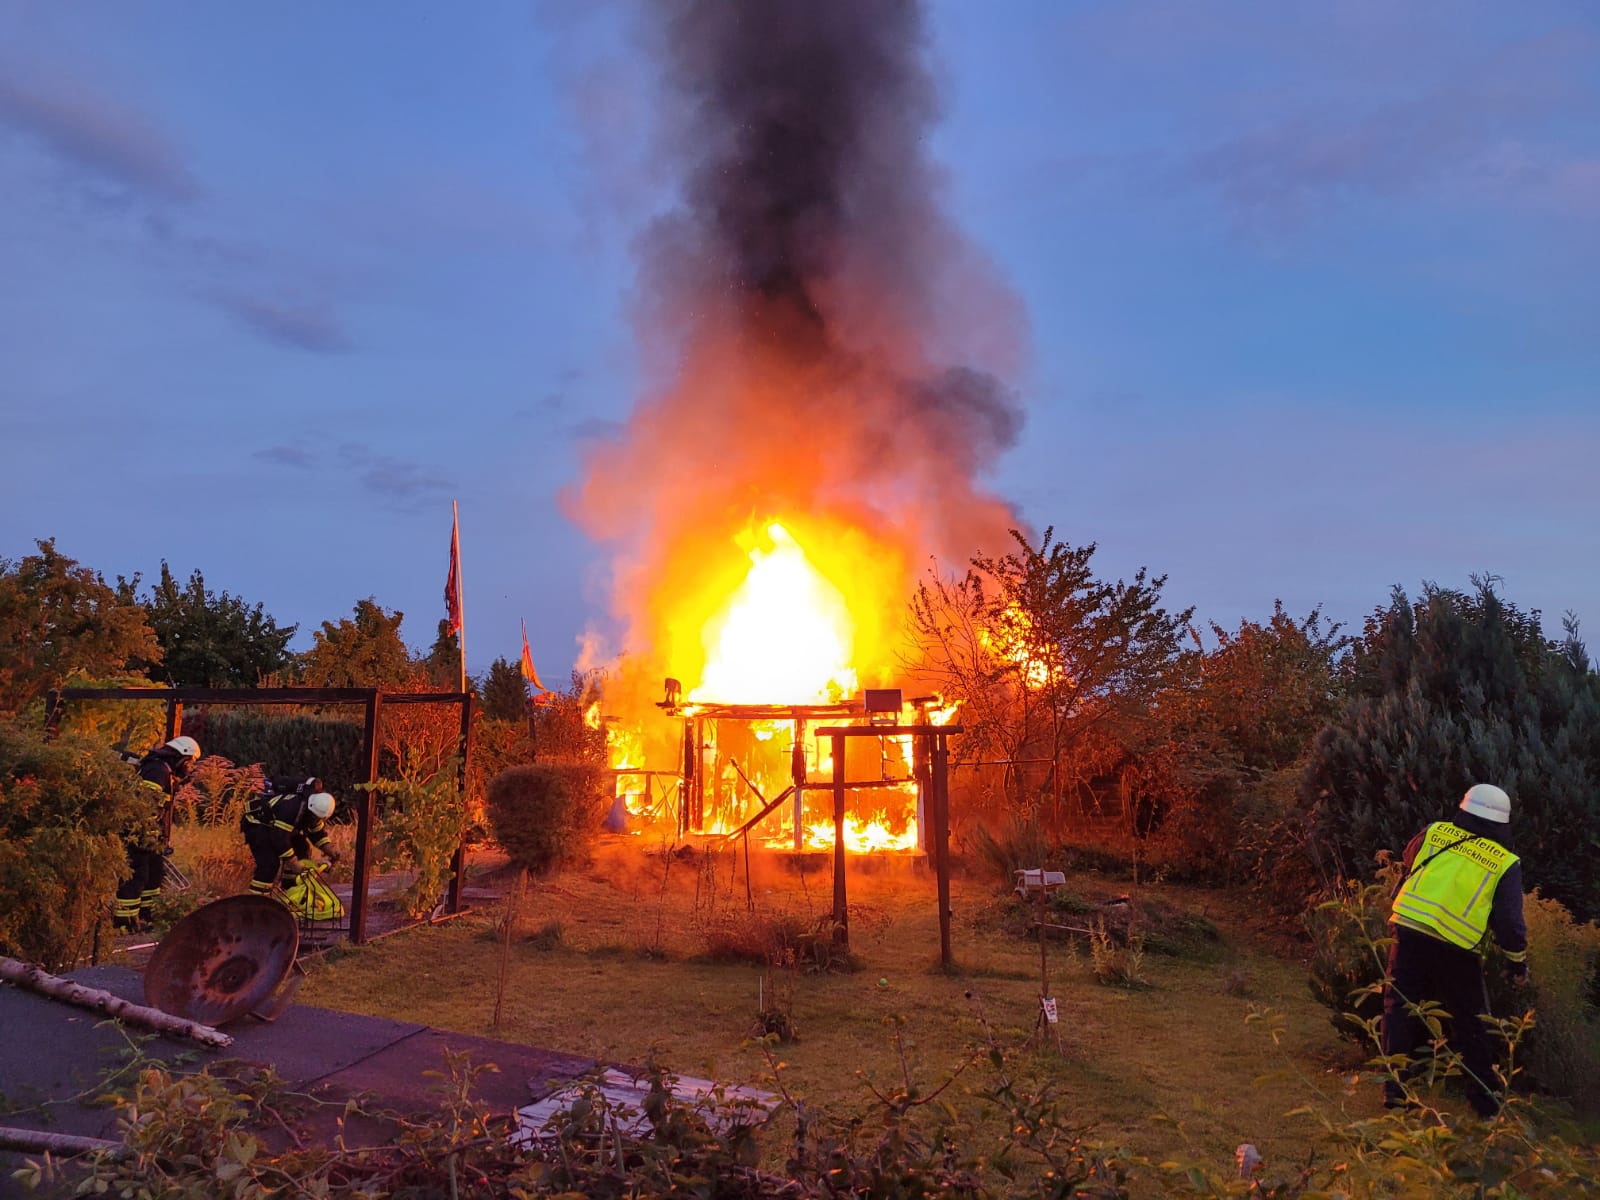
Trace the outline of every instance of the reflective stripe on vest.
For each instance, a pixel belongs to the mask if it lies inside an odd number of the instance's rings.
[[[1484,939],[1498,881],[1509,867],[1519,861],[1518,856],[1486,838],[1476,837],[1447,821],[1430,824],[1410,872],[1395,899],[1391,919],[1397,924],[1424,932],[1463,948],[1476,949]]]

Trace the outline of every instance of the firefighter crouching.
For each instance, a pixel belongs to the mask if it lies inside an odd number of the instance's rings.
[[[250,889],[251,894],[272,894],[283,874],[298,875],[300,860],[309,860],[313,844],[332,863],[340,860],[332,846],[324,823],[335,809],[335,798],[324,790],[321,779],[313,777],[303,780],[277,778],[268,780],[263,791],[252,800],[241,821],[241,828],[255,863]]]
[[[116,929],[131,930],[141,928],[151,920],[155,900],[161,889],[166,851],[172,828],[174,796],[193,765],[201,756],[200,746],[192,737],[179,736],[145,754],[136,767],[141,786],[151,803],[148,819],[124,836],[131,873],[130,878],[119,885],[114,905],[113,924]]]

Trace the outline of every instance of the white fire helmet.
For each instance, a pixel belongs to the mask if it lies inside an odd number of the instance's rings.
[[[312,814],[319,819],[325,820],[333,813],[335,806],[335,798],[327,792],[317,792],[310,795],[307,801],[307,807]]]
[[[1475,784],[1467,790],[1459,806],[1461,811],[1473,814],[1491,822],[1504,824],[1510,822],[1511,800],[1507,793],[1499,787],[1491,784]]]
[[[201,750],[195,739],[187,736],[178,736],[167,742],[166,747],[176,751],[185,758],[192,760],[198,760],[201,756]]]

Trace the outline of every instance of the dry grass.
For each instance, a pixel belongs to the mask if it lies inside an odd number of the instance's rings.
[[[1088,954],[1051,944],[1051,988],[1061,1007],[1063,1052],[1030,1037],[1038,1010],[1040,948],[1001,929],[1000,899],[986,884],[957,878],[953,889],[955,974],[938,970],[938,922],[931,874],[852,875],[851,948],[861,969],[850,972],[780,969],[777,984],[802,1039],[782,1049],[790,1091],[839,1113],[869,1110],[863,1078],[897,1083],[901,1071],[887,1023],[901,1017],[913,1068],[924,1086],[939,1082],[993,1035],[1007,1051],[1019,1051],[1013,1070],[1036,1085],[1050,1084],[1102,1141],[1165,1157],[1187,1140],[1196,1152],[1225,1163],[1242,1140],[1283,1161],[1304,1146],[1311,1125],[1285,1112],[1316,1097],[1363,1117],[1378,1111],[1375,1084],[1348,1095],[1338,1057],[1346,1053],[1306,989],[1304,966],[1273,951],[1216,895],[1167,887],[1142,889],[1180,911],[1202,915],[1221,930],[1221,940],[1205,958],[1147,955],[1138,968],[1145,985],[1136,990],[1097,983]],[[604,848],[597,864],[534,885],[522,904],[522,936],[513,946],[499,1037],[629,1065],[653,1056],[673,1070],[741,1083],[760,1082],[768,1066],[748,1040],[774,973],[761,966],[708,962],[706,953],[742,923],[786,929],[814,927],[831,903],[831,877],[770,870],[751,886],[759,921],[747,918],[742,868],[736,877],[729,861],[681,861],[618,842]],[[479,1034],[490,1029],[499,952],[492,912],[419,930],[313,965],[303,1001]],[[979,1095],[987,1079],[982,1067],[968,1071],[947,1094],[966,1118],[989,1120]],[[1245,1020],[1251,1001],[1275,1007],[1285,1018],[1281,1048]],[[526,935],[558,923],[561,937],[529,942]],[[1157,1113],[1179,1121],[1182,1134],[1151,1120]]]

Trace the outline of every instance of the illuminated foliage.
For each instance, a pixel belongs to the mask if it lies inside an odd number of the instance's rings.
[[[1053,765],[1050,789],[1055,796],[1096,768],[1134,751],[1148,736],[1155,701],[1181,660],[1182,640],[1192,609],[1170,614],[1161,604],[1165,576],[1151,578],[1142,567],[1131,582],[1100,580],[1091,568],[1096,544],[1074,547],[1053,540],[1053,529],[1046,529],[1037,546],[1013,529],[1016,550],[1001,557],[977,557],[961,579],[936,577],[921,584],[911,606],[916,655],[935,685],[964,701],[961,721],[968,732],[959,749],[966,758],[999,753],[1011,761],[1038,755]],[[1013,801],[1022,802],[1020,775],[1012,771],[1007,782]]]
[[[160,662],[161,649],[142,609],[107,584],[101,574],[57,552],[53,539],[36,541],[38,553],[18,560],[0,559],[0,701],[0,712],[18,712],[52,688],[63,686],[76,677],[118,675],[132,663]]]
[[[336,687],[383,687],[397,690],[408,685],[416,672],[411,655],[399,633],[404,613],[385,611],[372,597],[356,602],[352,616],[336,622],[325,621],[313,635],[313,646],[301,657],[302,680],[309,686]]]
[[[0,898],[0,951],[54,968],[70,965],[88,951],[90,934],[128,868],[123,832],[153,820],[154,813],[132,771],[105,747],[68,735],[46,743],[37,731],[0,719]]]

